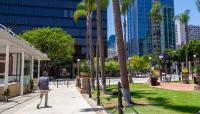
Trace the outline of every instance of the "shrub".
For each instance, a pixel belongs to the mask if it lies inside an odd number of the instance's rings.
[[[8,102],[8,98],[10,95],[10,91],[8,87],[3,93],[3,95],[6,101]]]

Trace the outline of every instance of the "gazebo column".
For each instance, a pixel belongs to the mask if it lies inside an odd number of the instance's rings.
[[[30,68],[30,72],[31,80],[33,80],[34,70],[34,57],[32,55],[31,59],[31,63],[30,66],[31,64]]]
[[[9,56],[10,46],[8,45],[6,45],[6,54],[5,67],[5,72],[4,77],[5,75],[4,80],[4,92],[8,87],[8,82],[9,68]]]
[[[39,83],[40,73],[40,60],[38,60],[38,81]]]
[[[22,54],[21,58],[22,56],[21,61],[21,72],[20,85],[20,95],[23,95],[24,85],[24,52],[20,53]]]

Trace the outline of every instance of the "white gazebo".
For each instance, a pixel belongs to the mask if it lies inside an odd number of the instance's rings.
[[[8,82],[14,78],[15,77],[11,75],[14,73],[19,75],[20,89],[20,95],[23,95],[24,85],[24,80],[25,75],[24,72],[25,64],[25,60],[27,60],[29,61],[30,73],[29,71],[30,77],[29,79],[33,79],[34,71],[34,60],[37,60],[38,62],[38,79],[40,75],[40,61],[45,60],[49,60],[49,59],[46,54],[42,53],[42,52],[35,48],[27,42],[12,32],[12,31],[0,24],[0,61],[1,67],[0,66],[1,71],[3,68],[3,72],[0,72],[0,76],[2,76],[4,80],[3,79],[4,88],[4,92],[8,87]]]

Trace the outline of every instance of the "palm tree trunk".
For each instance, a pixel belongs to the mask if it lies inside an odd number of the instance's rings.
[[[88,21],[87,19],[86,24],[87,27],[86,38],[87,36],[86,41],[86,45],[87,53],[86,51],[87,56],[86,54],[86,59],[89,60],[89,32],[88,27],[89,29]]]
[[[125,41],[124,41],[124,46],[125,46],[125,57],[127,61],[127,58],[128,58],[127,42],[126,41],[127,41],[127,37],[126,37],[126,25],[128,24],[126,23],[126,19],[124,15],[123,29],[124,28],[124,39]],[[130,65],[129,65],[129,74],[128,74],[128,77],[129,77],[129,83],[133,83],[132,76],[130,71]],[[129,64],[130,64],[130,63]]]
[[[189,69],[188,60],[188,41],[189,43],[188,34],[188,24],[186,22],[185,26],[186,38],[186,47],[185,52],[186,64],[186,68]]]
[[[122,86],[122,93],[124,97],[126,102],[130,104],[132,104],[131,98],[130,96],[130,92],[128,79],[127,72],[126,64],[125,51],[123,37],[122,29],[122,25],[120,11],[119,0],[112,0],[113,6],[114,19],[115,31],[117,40],[117,44],[118,56],[120,67],[120,74]]]
[[[90,69],[91,83],[93,89],[95,89],[94,74],[94,53],[93,48],[92,33],[92,13],[90,13],[90,15],[88,17],[88,31],[89,41],[89,45],[90,59]]]
[[[127,42],[126,35],[126,19],[124,15],[124,20],[123,24],[124,30],[124,44],[126,57],[127,59],[127,45],[126,40]]]
[[[97,40],[97,44],[95,45],[97,45],[96,50],[96,80],[98,75],[98,74],[100,70],[99,67],[99,42]],[[97,86],[97,85],[96,84],[96,86]]]
[[[155,25],[153,25],[155,33],[155,37],[156,51],[157,56],[158,60],[157,63],[158,61],[158,68],[160,81],[162,82],[162,75],[161,71],[160,58],[159,59],[160,53],[160,48],[159,50],[160,46],[159,48],[160,41],[159,43],[160,39],[160,21],[155,19],[154,18],[153,23]]]
[[[102,26],[101,11],[100,0],[97,0],[97,33],[99,45],[100,59],[100,68],[102,80],[102,87],[103,93],[106,93],[106,83],[105,68],[105,62],[104,47],[102,33]]]

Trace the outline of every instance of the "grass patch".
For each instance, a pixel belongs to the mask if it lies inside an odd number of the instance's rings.
[[[155,88],[145,84],[130,84],[132,100],[136,103],[133,107],[128,107],[125,102],[123,102],[124,106],[124,112],[127,113],[133,113],[133,108],[140,114],[192,114],[197,113],[200,109],[200,91],[195,91],[189,92],[183,91],[179,91]],[[109,94],[105,94],[101,94],[101,101],[104,106],[108,112],[114,112],[114,114],[117,114],[117,96]],[[107,87],[107,89],[108,93],[111,93],[116,90],[117,86],[118,85],[111,85]],[[94,91],[92,96],[96,101],[96,91]]]

